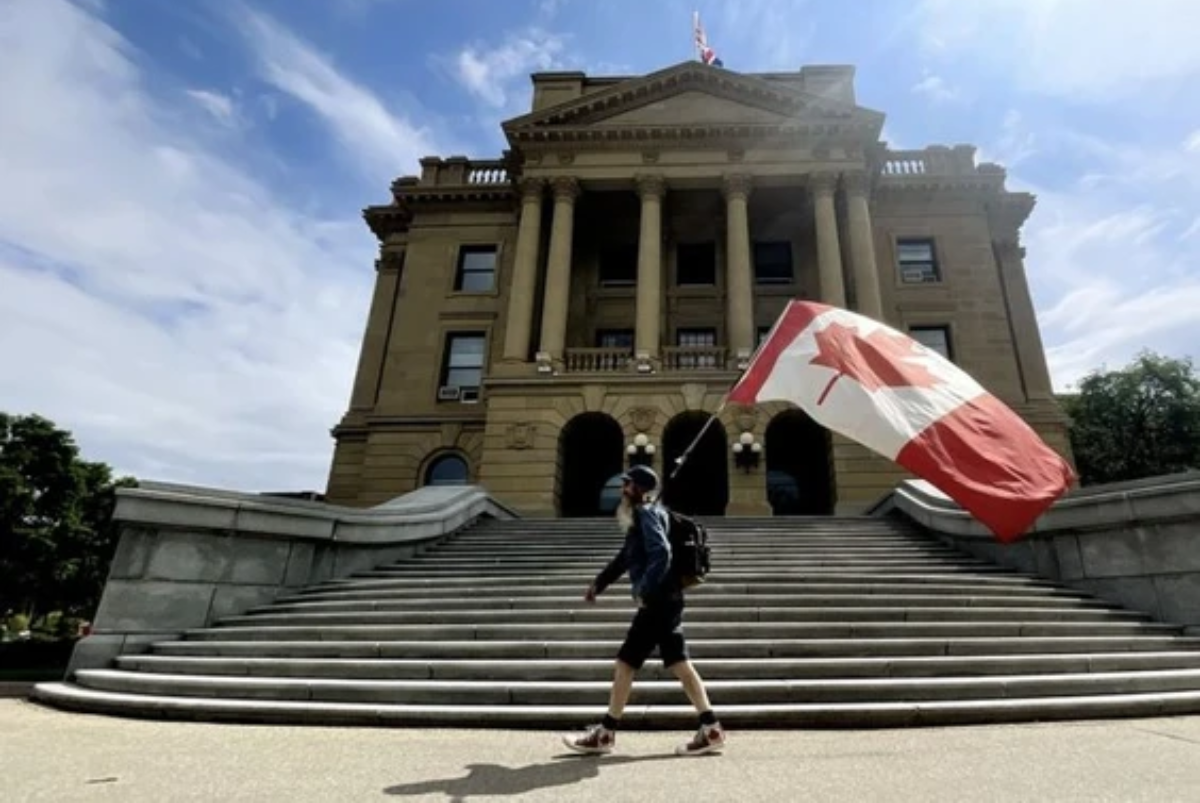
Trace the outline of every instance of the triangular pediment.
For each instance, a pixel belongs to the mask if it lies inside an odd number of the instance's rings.
[[[620,82],[599,91],[507,121],[503,126],[510,139],[539,138],[569,131],[630,129],[691,129],[705,127],[788,127],[804,124],[823,123],[856,127],[882,127],[883,115],[846,102],[810,94],[765,79],[692,62],[686,62],[656,73]]]

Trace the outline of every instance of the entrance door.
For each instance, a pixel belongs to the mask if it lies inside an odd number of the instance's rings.
[[[602,413],[584,413],[572,419],[564,428],[560,437],[559,503],[562,517],[592,517],[611,514],[614,507],[605,491],[606,484],[622,471],[623,433],[619,424],[611,417]]]
[[[672,419],[664,430],[662,476],[666,486],[663,500],[669,506],[685,515],[716,516],[724,515],[728,500],[728,447],[725,429],[718,421],[713,423],[688,458],[681,472],[673,481],[667,479],[675,467],[675,463],[708,422],[710,415],[702,412],[684,412]]]
[[[776,415],[768,426],[765,434],[767,498],[775,516],[831,515],[833,511],[829,433],[801,410],[789,410]]]

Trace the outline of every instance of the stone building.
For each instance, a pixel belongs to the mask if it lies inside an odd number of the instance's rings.
[[[704,426],[789,298],[817,299],[877,317],[943,352],[1024,417],[1055,448],[1070,457],[1064,419],[1055,402],[1025,274],[1018,232],[1035,204],[1032,195],[1006,191],[1003,167],[975,162],[973,147],[962,145],[893,152],[880,139],[885,115],[856,104],[853,67],[813,65],[791,73],[741,74],[690,61],[641,77],[590,77],[581,73],[535,73],[531,112],[502,124],[509,148],[500,160],[424,158],[421,176],[395,180],[391,203],[365,209],[365,219],[381,243],[375,288],[348,412],[334,430],[336,445],[327,492],[330,503],[376,505],[425,484],[472,481],[527,516],[582,516],[610,510],[614,478],[631,462],[649,462],[662,473]],[[668,501],[680,509],[705,515],[824,514],[859,512],[906,475],[893,465],[783,405],[725,409],[668,490]]]

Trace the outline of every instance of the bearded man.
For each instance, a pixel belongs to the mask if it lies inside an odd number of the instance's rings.
[[[682,627],[684,595],[678,578],[671,569],[671,549],[668,535],[669,521],[666,510],[655,501],[654,494],[659,485],[658,476],[648,466],[635,466],[623,475],[622,498],[615,517],[626,538],[621,549],[585,591],[584,601],[593,605],[597,596],[627,571],[630,575],[632,595],[638,606],[625,640],[617,654],[608,712],[601,722],[579,735],[562,737],[567,747],[581,753],[609,753],[614,748],[616,731],[631,692],[634,676],[657,646],[663,665],[679,679],[687,696],[699,714],[700,725],[695,737],[675,750],[678,755],[700,755],[718,750],[725,744],[725,735],[710,704],[703,682],[690,660]]]

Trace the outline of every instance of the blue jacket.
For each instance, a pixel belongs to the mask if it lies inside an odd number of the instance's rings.
[[[674,576],[670,570],[672,557],[668,534],[669,523],[666,511],[656,503],[635,508],[634,524],[627,533],[621,550],[599,574],[594,583],[598,595],[626,571],[630,574],[632,596],[636,599],[651,601],[655,598],[668,596],[678,591]]]

